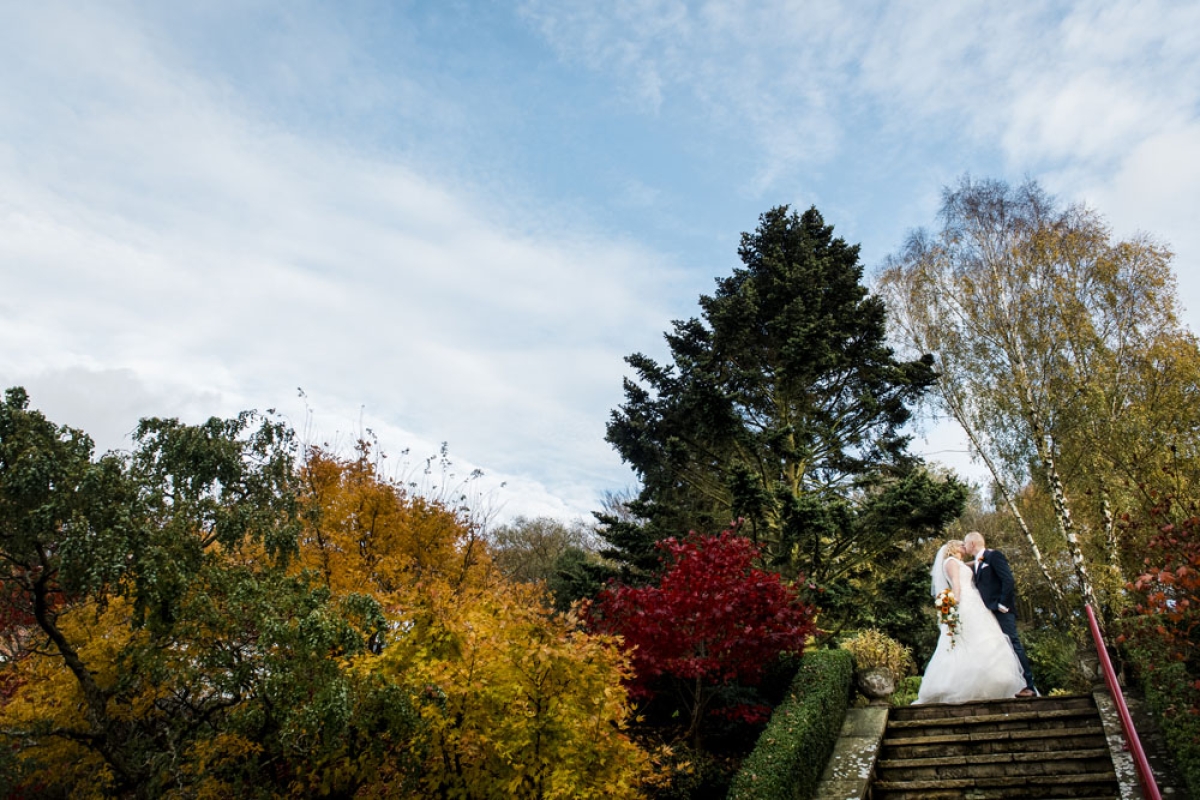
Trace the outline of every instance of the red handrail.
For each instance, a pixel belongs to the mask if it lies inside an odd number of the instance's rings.
[[[1142,747],[1106,648],[1096,615],[1090,604],[1085,604],[1090,629],[1100,661],[1106,684],[1116,706],[1125,738],[1131,753],[1145,800],[1161,800],[1161,795],[1148,760]]]

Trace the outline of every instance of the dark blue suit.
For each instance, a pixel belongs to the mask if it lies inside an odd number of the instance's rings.
[[[1019,660],[1028,689],[1034,690],[1034,686],[1031,666],[1024,648],[1018,637],[1015,609],[1015,586],[1013,576],[1007,559],[1002,552],[990,549],[984,549],[981,560],[976,562],[974,582],[984,603],[994,614],[1002,630],[1008,637]],[[1008,611],[1002,612],[999,608],[1002,604]]]

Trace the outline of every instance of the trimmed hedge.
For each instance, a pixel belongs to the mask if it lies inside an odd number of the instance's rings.
[[[852,659],[848,651],[837,649],[806,652],[784,701],[775,709],[754,750],[743,763],[730,788],[727,800],[805,800],[813,796],[822,772],[833,751],[851,697]]]

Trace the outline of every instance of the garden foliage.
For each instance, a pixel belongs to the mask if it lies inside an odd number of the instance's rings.
[[[478,529],[459,510],[409,494],[406,486],[379,475],[365,445],[350,459],[311,449],[300,459],[290,431],[269,417],[252,414],[190,426],[169,419],[142,422],[131,455],[93,458],[91,442],[82,432],[55,425],[30,408],[23,390],[9,390],[0,409],[0,789],[11,797],[456,797],[573,798],[634,796],[648,759],[626,734],[628,660],[612,638],[585,632],[572,618],[553,612],[540,589],[506,582],[492,566]]]
[[[1146,521],[1157,524],[1157,532],[1148,542],[1143,572],[1127,587],[1137,601],[1123,621],[1120,641],[1137,672],[1148,701],[1158,716],[1159,724],[1172,751],[1177,769],[1193,796],[1200,796],[1200,516],[1189,504],[1181,503],[1166,495],[1156,494],[1157,503],[1149,510]],[[1139,520],[1126,518],[1126,525],[1137,525]]]
[[[603,590],[586,612],[597,630],[620,635],[633,657],[632,694],[644,698],[668,690],[682,697],[689,715],[688,737],[698,744],[703,720],[718,687],[733,684],[756,685],[762,677],[764,669],[782,652],[802,653],[806,638],[815,630],[812,607],[800,599],[797,588],[784,583],[778,574],[754,567],[760,548],[731,529],[716,536],[691,535],[683,540],[668,539],[659,544],[668,562],[659,582],[648,586],[636,587],[613,584]]]

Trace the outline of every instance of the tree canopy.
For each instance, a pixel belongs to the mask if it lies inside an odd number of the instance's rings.
[[[645,698],[665,690],[663,682],[682,697],[689,716],[688,736],[699,745],[702,724],[713,699],[715,687],[736,683],[756,685],[775,658],[784,652],[801,655],[807,637],[815,631],[813,608],[800,599],[797,587],[784,585],[779,575],[753,566],[757,547],[731,529],[714,537],[692,536],[682,540],[668,539],[659,544],[668,566],[656,585],[634,587],[610,584],[585,609],[595,628],[620,635],[634,656],[633,692]]]
[[[628,797],[636,791],[647,758],[623,732],[629,710],[623,687],[629,661],[611,638],[586,633],[570,618],[554,612],[538,587],[509,583],[493,568],[479,532],[460,510],[410,494],[404,485],[378,475],[365,444],[354,458],[339,458],[312,447],[301,455],[289,430],[271,417],[250,413],[195,425],[153,418],[138,425],[133,452],[93,458],[91,440],[79,430],[56,425],[29,407],[26,392],[11,388],[0,405],[0,792],[3,796],[140,797]]]

